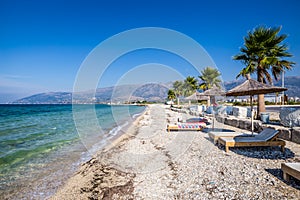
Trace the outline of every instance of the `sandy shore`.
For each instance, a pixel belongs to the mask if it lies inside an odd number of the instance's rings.
[[[300,145],[288,141],[284,155],[278,147],[252,148],[234,148],[226,154],[224,148],[216,146],[209,139],[206,132],[166,132],[167,123],[176,123],[178,117],[186,119],[192,116],[177,113],[168,109],[163,105],[150,105],[145,113],[138,118],[125,134],[96,155],[89,161],[81,165],[80,169],[67,182],[51,199],[300,199],[300,184],[293,181],[289,184],[283,181],[280,167],[282,162],[300,162]],[[235,128],[220,124],[218,128],[226,128],[241,131]]]

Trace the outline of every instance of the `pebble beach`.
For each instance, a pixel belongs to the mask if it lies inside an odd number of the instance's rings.
[[[300,162],[300,145],[286,140],[286,149],[283,154],[278,147],[231,148],[227,154],[222,146],[217,146],[211,141],[206,131],[178,131],[166,132],[167,124],[175,124],[178,118],[187,119],[193,117],[186,114],[178,113],[170,110],[167,105],[149,105],[143,115],[139,116],[129,128],[124,131],[123,135],[113,141],[89,160],[81,165],[79,169],[50,199],[281,199],[300,199],[300,182],[292,179],[289,184],[282,179],[281,163],[288,162]],[[218,123],[218,127],[240,132],[246,131]]]

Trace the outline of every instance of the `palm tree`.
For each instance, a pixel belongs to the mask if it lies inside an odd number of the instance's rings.
[[[193,94],[198,88],[198,84],[196,79],[194,78],[196,77],[194,77],[189,76],[184,80],[183,91],[184,96],[189,96]]]
[[[267,81],[272,85],[272,78],[270,72],[277,81],[279,75],[285,70],[291,70],[295,63],[283,59],[281,58],[288,57],[292,57],[292,54],[287,52],[288,48],[286,44],[281,44],[288,36],[284,34],[278,35],[282,27],[274,28],[267,28],[263,26],[255,28],[252,32],[248,32],[248,35],[244,39],[244,47],[240,48],[241,53],[233,57],[234,60],[238,60],[242,61],[245,66],[238,75],[237,77],[255,73],[257,74],[257,81],[264,83],[267,83]],[[258,95],[258,99],[257,116],[259,117],[261,112],[265,111],[264,95]]]
[[[175,81],[173,84],[173,89],[175,90],[173,90],[177,98],[177,105],[179,105],[179,97],[183,95],[184,92],[183,91],[184,83],[181,81]]]
[[[219,77],[221,74],[217,69],[210,67],[206,67],[201,71],[201,75],[198,77],[201,79],[202,83],[199,85],[200,89],[206,90],[212,88],[214,85],[220,88],[221,87],[220,85],[221,81]]]
[[[176,97],[174,90],[170,89],[168,92],[168,98],[169,100],[173,100],[177,98]]]

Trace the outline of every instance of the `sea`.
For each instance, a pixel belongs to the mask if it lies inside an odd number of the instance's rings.
[[[110,143],[117,137],[124,133],[125,128],[131,124],[137,116],[145,110],[145,106],[123,105],[10,105],[0,105],[0,199],[48,199],[78,168],[80,164],[91,159],[92,155]]]

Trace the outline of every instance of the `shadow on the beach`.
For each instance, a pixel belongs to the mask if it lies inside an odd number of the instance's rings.
[[[288,148],[287,149],[286,147],[284,152],[281,152],[281,148],[280,147],[276,147],[273,146],[269,147],[233,147],[228,150],[231,151],[235,153],[236,154],[242,155],[250,158],[265,159],[269,159],[273,160],[278,159],[288,159],[293,158],[295,157],[295,153]],[[225,151],[225,146],[220,144],[217,144],[216,147],[217,148],[222,151]],[[208,138],[210,137],[205,137],[206,140],[214,144],[212,139]]]
[[[230,148],[230,152],[231,151],[237,154],[252,158],[263,159],[272,159],[270,160],[279,159],[286,159],[293,158],[295,157],[295,153],[288,148],[287,149],[286,147],[284,152],[281,152],[281,148],[279,147],[238,147],[236,148]],[[218,147],[224,150],[225,148],[224,146],[220,145]]]
[[[215,128],[205,128],[201,131],[206,133],[213,132],[236,132],[233,130],[229,129]]]
[[[300,190],[300,181],[292,177],[291,176],[290,182],[288,182],[283,179],[283,173],[281,169],[276,168],[274,169],[265,169],[265,171],[272,175],[281,181],[290,186],[296,189]]]
[[[206,140],[210,142],[214,145],[215,145],[212,139],[207,135],[205,136],[207,137],[204,137]],[[216,146],[216,148],[217,148],[217,147]]]

